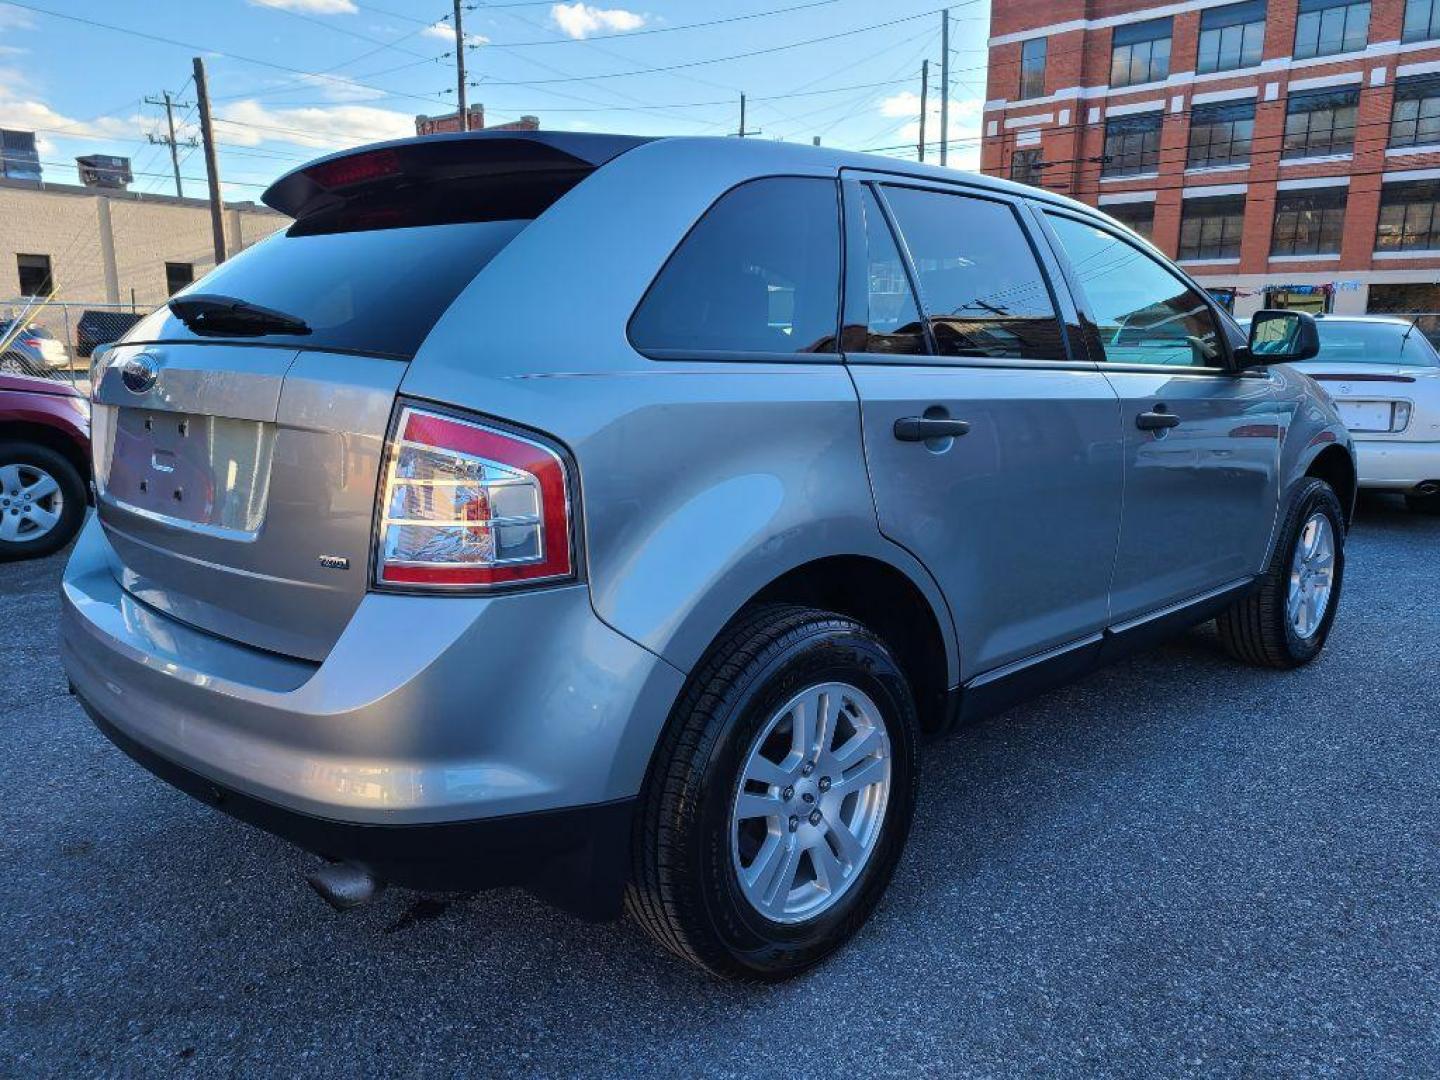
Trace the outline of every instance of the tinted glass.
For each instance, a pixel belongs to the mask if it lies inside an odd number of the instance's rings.
[[[921,301],[930,319],[940,355],[1032,359],[1065,359],[1059,323],[1049,290],[1013,209],[1002,203],[927,190],[887,186],[885,193],[915,265]]]
[[[629,331],[633,345],[644,352],[834,353],[838,316],[840,263],[837,195],[834,181],[806,178],[772,178],[748,182],[725,195],[709,210],[672,255],[634,315]]]
[[[1106,231],[1070,218],[1052,216],[1051,220],[1094,318],[1107,362],[1175,366],[1215,366],[1221,362],[1217,321],[1202,297],[1161,264],[1131,244]]]
[[[192,292],[224,295],[299,317],[312,331],[306,336],[276,334],[257,339],[272,343],[411,357],[437,320],[464,287],[528,222],[508,220],[296,236],[301,226],[292,225],[227,260],[192,287]],[[162,307],[136,330],[135,340],[195,340],[198,336]]]
[[[1420,331],[1403,324],[1351,322],[1316,319],[1321,350],[1315,359],[1322,361],[1433,366],[1440,365],[1435,349]]]
[[[869,187],[861,187],[858,199],[859,226],[864,244],[863,256],[857,261],[851,254],[851,273],[853,285],[852,324],[846,327],[846,347],[848,351],[887,354],[925,354],[928,350],[921,318],[900,252],[875,196]]]

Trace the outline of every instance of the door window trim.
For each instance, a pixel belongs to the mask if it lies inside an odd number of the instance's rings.
[[[1173,375],[1205,376],[1236,375],[1239,370],[1235,362],[1234,341],[1228,330],[1233,321],[1219,309],[1207,291],[1181,270],[1147,248],[1143,242],[1138,244],[1101,218],[1049,205],[1036,208],[1040,223],[1060,265],[1062,273],[1080,313],[1090,350],[1098,350],[1095,360],[1102,371],[1153,373],[1160,369]],[[1065,218],[1100,230],[1135,249],[1195,291],[1215,320],[1218,340],[1222,343],[1223,363],[1219,365],[1183,366],[1137,363],[1119,363],[1106,360],[1090,300],[1073,272],[1068,253],[1047,219],[1051,216]]]
[[[835,366],[844,362],[840,338],[844,317],[846,227],[839,175],[832,171],[822,172],[790,172],[748,176],[718,194],[697,216],[661,263],[625,321],[624,328],[625,342],[635,353],[648,359],[665,362],[686,361],[715,363],[792,364]],[[738,189],[753,183],[776,179],[806,179],[829,183],[834,191],[839,269],[835,284],[836,294],[834,340],[836,348],[829,352],[776,352],[753,350],[643,349],[633,341],[631,329],[636,317],[673,261],[716,207]]]
[[[1099,370],[1092,358],[1080,355],[1070,330],[1079,316],[1068,289],[1061,288],[1060,264],[1052,258],[1048,246],[1041,244],[1024,199],[978,185],[937,180],[912,174],[845,168],[840,171],[844,232],[842,278],[846,286],[842,304],[841,358],[846,364],[952,368],[958,367],[1033,370]],[[1050,297],[1060,328],[1065,357],[1051,360],[953,356],[938,355],[928,309],[919,287],[918,276],[904,232],[899,229],[884,191],[886,186],[918,189],[998,203],[1009,208],[1032,253],[1038,271]],[[862,186],[873,189],[907,275],[931,353],[927,355],[875,353],[845,350],[843,333],[850,311],[850,253],[866,251],[859,215],[850,209]]]

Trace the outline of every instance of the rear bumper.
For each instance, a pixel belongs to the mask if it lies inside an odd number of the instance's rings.
[[[541,865],[593,865],[627,819],[661,728],[683,681],[681,673],[598,620],[583,585],[485,598],[367,595],[327,658],[319,664],[273,655],[193,629],[141,604],[119,587],[104,530],[93,516],[72,553],[62,584],[62,660],[76,693],[112,740],[177,787],[323,855],[363,863],[390,880],[427,888],[528,884],[543,893],[548,871],[519,866],[510,852],[529,846]]]
[[[139,764],[170,785],[230,815],[324,857],[364,866],[380,879],[411,888],[440,891],[471,890],[502,886],[522,886],[563,908],[590,920],[618,917],[629,863],[629,841],[635,800],[631,798],[598,805],[470,821],[420,825],[377,825],[333,820],[289,810],[219,784],[160,755],[120,730],[81,696],[81,702],[100,731]]]
[[[1440,480],[1440,442],[1407,442],[1395,440],[1367,440],[1356,438],[1355,443],[1359,476],[1359,484],[1362,488],[1407,491],[1426,481]]]

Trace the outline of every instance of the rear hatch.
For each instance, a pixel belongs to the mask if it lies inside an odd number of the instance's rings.
[[[454,298],[526,225],[598,166],[637,140],[537,134],[529,137],[472,135],[403,141],[327,158],[281,179],[264,195],[267,203],[297,218],[292,226],[236,256],[147,317],[103,357],[95,378],[94,452],[99,515],[115,550],[117,579],[134,597],[188,624],[262,649],[314,660],[324,659],[369,586],[374,505],[390,419],[409,360]]]
[[[1434,412],[1440,368],[1432,364],[1384,365],[1371,362],[1342,362],[1317,360],[1293,366],[1316,381],[1335,405],[1338,413],[1352,434],[1365,439],[1381,438],[1435,440],[1437,423],[1440,419]]]

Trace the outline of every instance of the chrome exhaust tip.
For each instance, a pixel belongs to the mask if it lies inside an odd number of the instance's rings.
[[[331,862],[318,867],[307,875],[308,884],[336,911],[346,911],[370,903],[384,888],[384,883],[362,867],[342,862]]]

